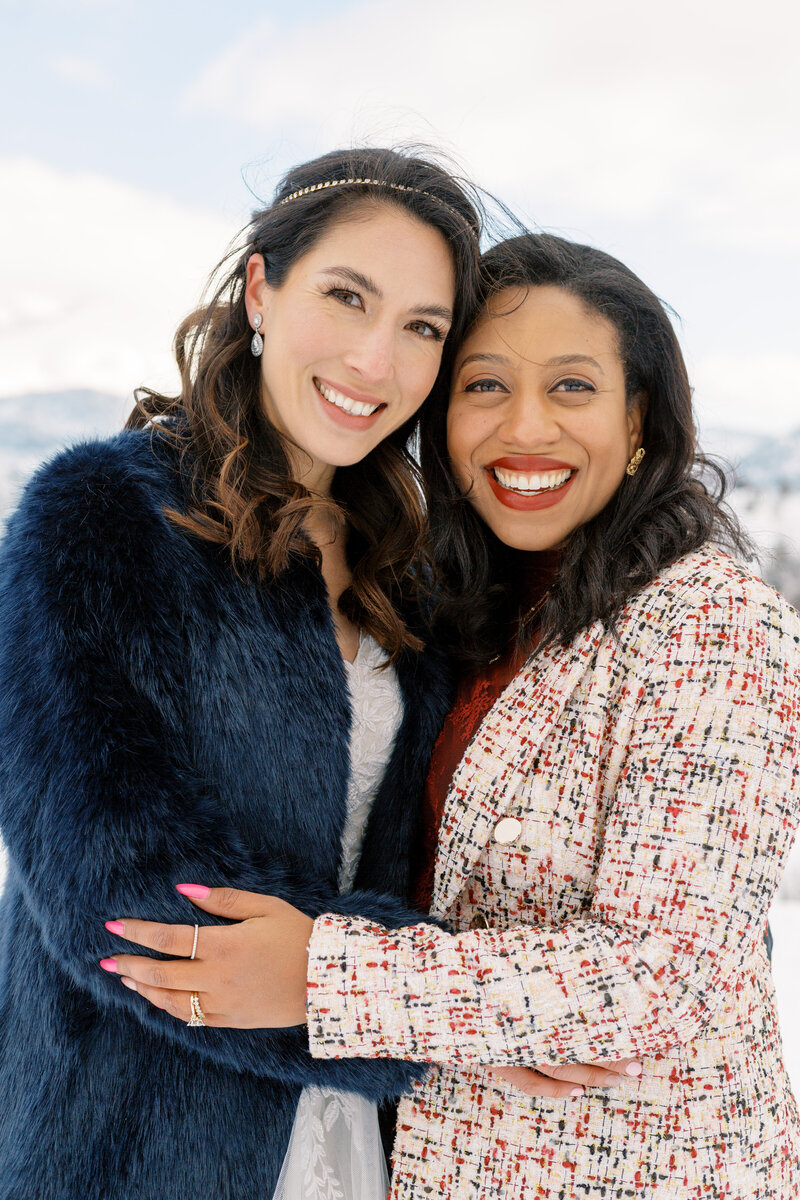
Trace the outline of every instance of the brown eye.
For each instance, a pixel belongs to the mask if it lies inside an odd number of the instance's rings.
[[[361,296],[357,293],[348,289],[340,288],[332,288],[326,291],[325,295],[333,297],[343,304],[350,307],[363,307]]]
[[[590,384],[583,380],[577,379],[566,379],[559,382],[556,386],[569,391],[582,390],[586,390],[594,392],[594,387]]]
[[[577,404],[588,403],[596,392],[596,388],[586,380],[570,377],[559,381],[551,388],[551,392],[556,393],[556,399],[563,404]]]
[[[505,391],[507,390],[498,380],[490,378],[486,378],[471,382],[464,388],[464,392],[480,393],[496,391]]]
[[[442,341],[446,338],[447,331],[440,328],[426,321],[422,321],[418,320],[410,323],[407,327],[414,333],[418,333],[421,337],[438,341]]]

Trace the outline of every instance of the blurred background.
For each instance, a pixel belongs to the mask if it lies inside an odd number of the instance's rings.
[[[800,254],[800,76],[796,62],[800,9],[788,0],[670,0],[669,5],[644,5],[638,0],[573,0],[558,6],[539,0],[297,0],[291,5],[241,0],[229,6],[197,0],[0,0],[0,522],[35,464],[71,440],[120,428],[138,384],[177,387],[170,339],[229,241],[288,166],[339,145],[420,142],[435,146],[530,224],[599,246],[624,260],[673,307],[693,380],[703,445],[734,467],[731,502],[758,543],[760,572],[800,605],[800,347],[798,341]],[[800,1088],[800,1017],[793,1001],[800,987],[800,850],[795,852],[773,911],[774,968],[789,1069]]]

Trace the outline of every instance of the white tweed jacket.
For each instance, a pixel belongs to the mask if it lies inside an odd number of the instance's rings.
[[[433,912],[451,921],[452,934],[427,924],[390,932],[369,922],[327,914],[316,921],[310,947],[308,1014],[312,1051],[316,1056],[407,1057],[436,1065],[400,1106],[392,1192],[393,1197],[506,1197],[518,1200],[701,1200],[788,1200],[800,1194],[800,1120],[782,1061],[771,976],[763,939],[768,910],[797,821],[800,762],[800,617],[778,594],[723,553],[710,547],[678,562],[627,605],[615,636],[595,625],[566,648],[552,648],[530,658],[489,712],[454,775],[441,824]],[[566,1101],[526,1097],[487,1072],[485,1065],[575,1061],[642,1056],[642,1079]]]

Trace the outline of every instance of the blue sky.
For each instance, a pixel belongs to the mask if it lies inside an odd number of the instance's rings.
[[[0,395],[48,387],[92,385],[121,393],[167,371],[172,330],[198,293],[204,275],[254,203],[248,186],[263,197],[287,165],[351,140],[389,141],[410,137],[440,144],[531,222],[600,245],[623,258],[677,309],[702,417],[708,423],[790,429],[800,425],[797,276],[800,269],[800,157],[798,153],[797,6],[785,0],[765,0],[756,8],[739,0],[672,0],[669,6],[645,6],[635,0],[575,0],[557,8],[545,0],[439,0],[357,0],[271,4],[136,0],[0,0],[0,87],[6,120],[0,126],[0,252],[8,266],[0,283]]]
[[[57,168],[96,170],[138,187],[166,193],[187,203],[239,211],[243,202],[241,168],[270,156],[258,134],[235,119],[181,111],[180,96],[219,49],[264,18],[265,4],[241,0],[230,6],[179,0],[120,2],[116,0],[4,0],[1,10],[5,32],[0,50],[0,91],[4,112],[15,115],[0,126],[0,154],[35,154]],[[313,20],[327,6],[320,0],[285,7],[277,14],[282,28]]]

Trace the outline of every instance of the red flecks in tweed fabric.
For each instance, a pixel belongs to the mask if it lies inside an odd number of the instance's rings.
[[[604,1200],[791,1200],[800,1182],[800,1122],[783,1063],[762,929],[797,820],[800,771],[800,618],[777,594],[719,551],[687,556],[628,605],[616,639],[596,626],[567,648],[545,651],[528,662],[483,722],[455,774],[443,819],[432,909],[462,931],[452,936],[428,925],[391,932],[361,920],[327,915],[317,920],[310,947],[309,1034],[315,1056],[411,1057],[438,1065],[401,1105],[391,1194],[398,1200],[429,1196]],[[641,1055],[644,1075],[613,1090],[565,1101],[528,1098],[490,1075],[484,1065],[578,1060]],[[520,837],[506,846],[492,839],[495,823],[508,815],[521,822]],[[490,913],[491,929],[469,930],[476,915]]]

